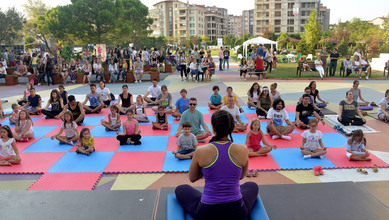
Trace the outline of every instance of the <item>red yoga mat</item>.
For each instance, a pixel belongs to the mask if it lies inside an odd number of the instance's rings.
[[[366,168],[372,168],[375,164],[379,167],[389,167],[389,164],[386,163],[374,155],[372,154],[370,155],[371,161],[350,161],[346,155],[346,151],[345,148],[327,148],[327,153],[325,156],[334,164],[339,168],[355,168],[359,167]]]
[[[303,139],[301,135],[297,133],[292,133],[292,134],[287,135],[291,137],[291,140],[289,141],[281,138],[273,140],[271,136],[267,134],[265,136],[266,141],[270,144],[272,145],[276,145],[279,148],[298,148],[301,146],[302,140]]]
[[[120,145],[116,138],[117,137],[94,137],[95,143],[95,148],[96,152],[113,152],[117,151]],[[70,152],[75,152],[78,144],[78,142],[73,148],[68,151]]]
[[[280,168],[269,152],[267,156],[251,157],[249,159],[249,170],[259,170],[263,171],[268,170],[280,170]]]
[[[102,174],[103,173],[45,173],[27,190],[93,190],[95,186],[98,182]]]
[[[162,172],[163,165],[165,157],[166,151],[153,151],[145,152],[139,151],[133,152],[116,152],[107,166],[104,171],[104,173],[145,173]]]

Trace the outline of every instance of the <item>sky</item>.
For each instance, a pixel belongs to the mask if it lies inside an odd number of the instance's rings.
[[[331,9],[330,16],[330,24],[338,23],[339,20],[343,22],[351,19],[355,17],[361,18],[363,20],[371,20],[377,17],[386,16],[389,14],[389,0],[321,0],[322,4]],[[242,11],[252,9],[254,8],[254,0],[241,0],[245,4],[238,4],[237,1],[227,0],[189,0],[189,3],[198,4],[203,4],[209,6],[215,6],[228,9],[229,14],[241,15]],[[16,7],[19,11],[23,12],[23,5],[26,4],[27,0],[2,0],[0,7],[3,10],[10,7]],[[70,4],[71,0],[42,0],[47,6],[54,7],[58,5],[63,5]],[[160,2],[157,0],[142,0],[140,1],[151,9],[155,3]],[[181,1],[185,2],[188,0],[183,0]]]

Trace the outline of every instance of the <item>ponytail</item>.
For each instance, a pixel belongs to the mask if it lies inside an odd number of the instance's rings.
[[[232,133],[234,129],[235,125],[233,117],[230,113],[224,110],[218,110],[212,115],[211,122],[216,134],[217,135],[213,136],[209,142],[213,142],[218,141],[223,138],[223,137],[228,136],[230,137],[230,141],[233,142]]]

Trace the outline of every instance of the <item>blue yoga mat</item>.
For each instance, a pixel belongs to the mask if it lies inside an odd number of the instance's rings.
[[[338,147],[344,147],[347,141],[347,138],[342,135],[343,134],[337,133],[323,133],[322,139],[324,146],[329,148]]]
[[[101,126],[96,126],[92,129],[91,130],[91,136],[96,137],[115,137],[117,136],[116,131],[106,131],[104,126],[100,125]],[[119,133],[122,133],[123,131],[122,127],[119,128]]]
[[[251,109],[247,107],[249,106],[242,106],[242,108],[244,111],[244,113],[256,113],[256,109]]]
[[[87,116],[84,118],[84,122],[81,124],[84,126],[95,126],[101,123],[101,120],[106,118],[106,116]]]
[[[163,168],[163,172],[188,172],[191,161],[191,159],[185,160],[180,160],[176,158],[175,157],[173,153],[172,155],[172,151],[168,151],[165,155],[165,158]]]
[[[280,149],[273,150],[270,152],[272,156],[277,163],[280,168],[285,170],[304,169],[311,169],[315,166],[323,166],[323,168],[336,168],[338,167],[331,162],[331,161],[326,158],[322,159],[318,158],[315,158],[303,159],[303,154],[302,154],[300,149],[298,148],[288,148],[284,149],[278,148]]]
[[[142,136],[141,140],[139,140],[143,143],[140,145],[121,145],[118,149],[118,151],[166,151],[168,143],[169,136]]]
[[[196,109],[202,113],[203,114],[209,114],[209,108],[207,107],[197,107]]]
[[[53,165],[47,172],[62,172],[66,173],[77,172],[103,172],[106,166],[107,166],[114,154],[114,152],[92,152],[89,156],[82,154],[78,154],[74,152],[68,152]]]
[[[34,129],[34,137],[37,138],[42,138],[53,130],[57,128],[56,126],[39,126],[41,127],[36,127],[32,128]]]
[[[52,152],[67,152],[74,146],[67,144],[60,144],[58,140],[54,139],[55,140],[51,140],[51,138],[41,138],[23,151],[23,153],[29,152],[30,153]]]
[[[169,220],[193,220],[193,218],[187,213],[183,209],[178,202],[175,194],[168,194],[166,200],[167,198],[167,203],[166,201],[167,206],[166,219]],[[259,195],[258,194],[256,202],[254,204],[250,214],[250,219],[253,220],[269,220],[269,218],[265,208]]]
[[[154,115],[149,115],[147,116],[149,120],[149,122],[139,122],[139,125],[151,125],[152,123],[152,121],[156,121],[156,116]],[[170,123],[169,120],[169,116],[168,118],[168,122]]]

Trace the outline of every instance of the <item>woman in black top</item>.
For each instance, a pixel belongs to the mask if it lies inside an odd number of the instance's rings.
[[[319,94],[319,90],[316,89],[316,83],[315,81],[311,81],[309,85],[310,89],[311,87],[311,91],[310,95],[313,96],[314,100],[313,101],[319,109],[320,108],[325,108],[327,105],[329,103],[321,99],[321,98]],[[320,101],[323,103],[317,103],[316,98]]]
[[[124,49],[123,55],[124,59],[127,64],[127,70],[129,70],[130,66],[130,55],[127,49]]]
[[[151,59],[151,67],[157,67],[157,58],[155,52],[153,52]]]
[[[54,81],[53,74],[54,63],[52,59],[48,57],[46,61],[45,67],[45,71],[47,76],[47,82],[49,86],[50,84],[50,78],[52,81],[52,85],[54,85]]]
[[[46,119],[51,119],[53,118],[62,112],[63,108],[63,101],[60,95],[59,94],[58,90],[55,89],[51,91],[50,98],[47,104],[44,108],[41,108],[41,110],[42,114],[46,115]],[[47,109],[51,104],[51,110],[47,110]]]

